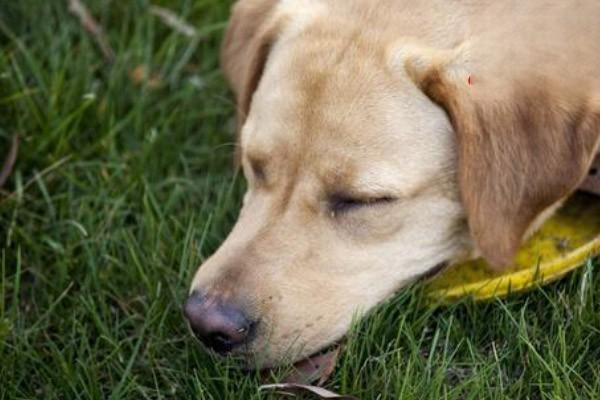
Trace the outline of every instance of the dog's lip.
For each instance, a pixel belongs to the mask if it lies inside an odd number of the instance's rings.
[[[326,381],[333,371],[343,345],[342,339],[315,352],[304,358],[291,363],[292,370],[280,381],[284,383],[301,384],[310,384],[316,381],[320,384]],[[263,381],[268,381],[271,376],[271,371],[285,366],[285,364],[264,368],[260,371]]]

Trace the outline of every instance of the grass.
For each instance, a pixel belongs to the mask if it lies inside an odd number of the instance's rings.
[[[219,360],[201,351],[188,334],[180,310],[193,271],[224,239],[236,216],[245,184],[231,170],[233,147],[233,104],[218,68],[218,48],[230,2],[215,0],[176,0],[157,2],[180,14],[200,29],[200,38],[193,40],[172,31],[147,12],[148,1],[91,0],[87,2],[106,30],[118,56],[113,66],[106,65],[95,45],[66,9],[66,1],[19,0],[0,3],[0,158],[6,154],[13,133],[23,138],[18,164],[0,199],[0,399],[267,399],[276,397],[258,392],[258,374],[244,372],[231,360]],[[418,287],[403,292],[359,324],[350,335],[344,356],[327,387],[365,399],[547,399],[600,398],[600,275],[592,261],[566,279],[536,292],[481,304],[467,301],[437,310],[426,308]],[[161,79],[159,86],[131,78],[136,66]]]

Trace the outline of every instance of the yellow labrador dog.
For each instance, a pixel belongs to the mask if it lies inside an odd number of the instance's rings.
[[[234,7],[223,48],[222,66],[236,96],[239,113],[239,160],[249,184],[239,220],[219,250],[198,269],[184,311],[197,337],[217,352],[238,355],[261,367],[309,356],[344,336],[355,314],[363,314],[401,288],[436,269],[470,257],[482,256],[497,269],[508,264],[524,237],[538,227],[584,179],[600,143],[600,2],[595,0],[240,0]]]

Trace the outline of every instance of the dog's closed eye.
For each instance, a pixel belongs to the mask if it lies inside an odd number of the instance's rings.
[[[387,195],[373,196],[354,196],[341,194],[337,194],[330,197],[329,204],[330,211],[335,214],[349,212],[362,208],[382,205],[391,203],[397,200],[395,197]]]

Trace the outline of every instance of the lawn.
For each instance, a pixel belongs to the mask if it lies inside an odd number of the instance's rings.
[[[66,0],[0,0],[0,161],[7,154],[12,136],[17,133],[22,141],[15,169],[0,194],[0,399],[268,399],[276,396],[259,392],[259,374],[244,372],[233,360],[221,360],[203,352],[190,336],[180,311],[194,269],[219,246],[235,219],[245,184],[232,168],[234,104],[218,68],[218,48],[228,14],[229,0],[175,0],[155,2],[183,17],[199,31],[193,38],[178,33],[149,12],[147,0],[86,0],[89,7],[104,28],[117,57],[109,65],[95,43],[68,9]],[[427,307],[419,287],[407,289],[353,328],[336,371],[326,386],[330,389],[367,399],[600,399],[600,273],[591,260],[565,280],[530,293],[484,303],[465,302],[435,309]]]

